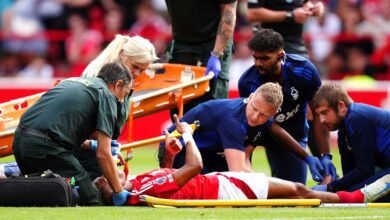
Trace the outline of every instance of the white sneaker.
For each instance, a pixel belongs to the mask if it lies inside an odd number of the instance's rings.
[[[383,196],[387,195],[390,191],[390,174],[384,176],[372,183],[361,189],[361,191],[364,195],[364,202],[372,202]]]
[[[6,177],[5,174],[5,169],[4,165],[0,164],[0,178],[2,178]]]

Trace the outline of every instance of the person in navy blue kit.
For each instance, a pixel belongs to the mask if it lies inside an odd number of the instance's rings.
[[[337,85],[331,84],[327,84],[320,87],[314,97],[313,108],[319,115],[321,123],[331,131],[338,130],[338,145],[341,158],[343,177],[339,179],[335,179],[326,185],[319,185],[312,188],[316,190],[334,192],[342,190],[351,191],[369,184],[387,174],[390,174],[390,112],[379,108],[361,103],[354,103],[345,89]]]
[[[268,82],[277,82],[282,86],[283,94],[283,102],[280,110],[274,117],[274,121],[286,131],[300,144],[302,149],[306,148],[308,132],[308,128],[306,116],[307,109],[311,102],[314,94],[321,85],[321,81],[318,73],[314,65],[304,57],[297,55],[286,54],[283,49],[284,45],[283,37],[278,33],[270,29],[261,29],[255,33],[247,45],[253,52],[255,64],[243,73],[238,84],[239,93],[241,97],[247,97],[261,85]],[[301,160],[286,150],[272,138],[266,137],[254,146],[264,146],[268,156],[273,176],[283,179],[306,184],[307,170],[306,164]],[[317,115],[314,118],[314,125],[316,137],[321,148],[322,152],[329,153],[329,132],[320,124]],[[336,172],[332,162],[331,162],[327,156],[321,158],[325,170],[325,174],[335,176]]]
[[[273,83],[266,83],[258,88],[256,91],[247,98],[212,100],[201,104],[194,108],[184,115],[181,121],[189,123],[199,120],[200,124],[200,128],[194,133],[193,137],[201,153],[203,160],[203,169],[202,173],[207,173],[215,171],[239,171],[252,172],[252,168],[250,160],[250,155],[245,153],[246,147],[251,146],[258,141],[262,139],[265,135],[269,135],[278,140],[288,149],[293,152],[300,158],[307,161],[311,169],[313,177],[321,175],[319,170],[323,169],[319,159],[308,155],[292,137],[279,126],[273,122],[272,118],[278,110],[283,100],[282,92],[280,85]],[[159,158],[161,167],[165,167],[167,163],[173,163],[173,168],[180,168],[185,162],[185,148],[177,155],[173,161],[165,161],[167,151],[163,142],[160,147]],[[174,124],[167,130],[171,133],[175,128]]]

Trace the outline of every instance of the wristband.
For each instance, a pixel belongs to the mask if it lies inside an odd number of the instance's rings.
[[[285,22],[289,23],[293,23],[295,20],[293,11],[287,11],[285,15]]]
[[[186,132],[182,134],[182,137],[185,144],[188,144],[186,143],[193,140],[193,136],[188,132]]]
[[[220,58],[224,55],[223,54],[222,52],[215,51],[211,51],[211,55],[215,57]]]

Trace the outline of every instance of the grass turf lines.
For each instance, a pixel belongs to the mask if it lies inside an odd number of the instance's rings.
[[[122,219],[140,219],[144,220],[151,219],[155,220],[166,219],[265,219],[355,219],[390,219],[390,213],[389,209],[375,208],[278,208],[182,208],[172,209],[141,207],[81,207],[59,208],[18,208],[0,207],[0,218],[5,220],[12,219],[88,219],[98,220],[101,219],[107,220]],[[157,149],[153,147],[138,148],[134,150],[134,158],[130,163],[130,170],[131,174],[139,174],[158,167],[157,154]],[[261,148],[257,148],[253,157],[253,166],[255,171],[261,171],[269,175],[270,172],[265,155],[265,151]],[[334,162],[339,173],[341,172],[338,153],[334,151]],[[0,162],[6,162],[14,160],[12,156],[4,158],[0,158]],[[309,173],[308,178],[308,185],[311,186],[315,184]]]

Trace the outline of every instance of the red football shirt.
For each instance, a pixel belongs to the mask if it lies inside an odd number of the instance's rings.
[[[203,175],[198,175],[193,178],[186,184],[181,188],[178,187],[176,183],[171,174],[176,170],[172,169],[162,168],[164,169],[159,169],[143,174],[139,175],[134,179],[130,180],[133,186],[131,193],[132,194],[128,200],[127,205],[140,205],[144,203],[139,199],[139,195],[147,195],[160,198],[173,199],[185,199],[189,200],[200,199],[218,199],[219,182],[216,176],[214,175],[207,176]]]

